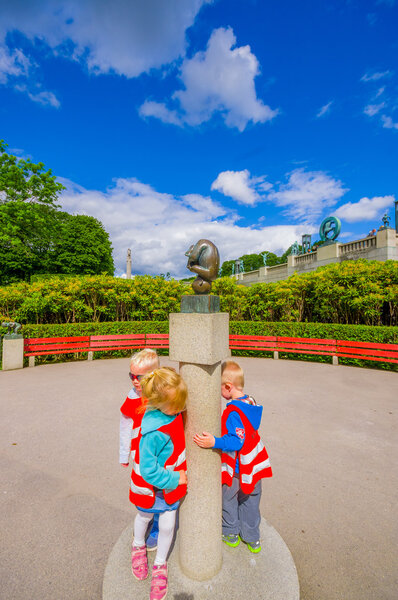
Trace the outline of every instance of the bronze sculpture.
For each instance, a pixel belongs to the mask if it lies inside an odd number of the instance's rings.
[[[196,294],[207,294],[211,291],[212,282],[217,278],[219,270],[220,259],[218,250],[214,243],[206,239],[200,239],[197,243],[191,246],[185,254],[188,257],[187,268],[198,275],[192,284],[192,288]]]

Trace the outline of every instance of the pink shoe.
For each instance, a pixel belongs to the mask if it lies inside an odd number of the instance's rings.
[[[138,547],[132,545],[132,573],[137,580],[143,580],[147,578],[148,574],[148,564],[146,550],[146,546]]]
[[[168,583],[167,568],[167,564],[159,566],[153,565],[152,576],[150,595],[150,600],[164,600],[167,594]]]

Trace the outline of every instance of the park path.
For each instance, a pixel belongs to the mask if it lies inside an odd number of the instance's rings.
[[[275,476],[263,485],[262,514],[280,533],[291,550],[299,574],[302,600],[396,600],[398,587],[397,519],[398,459],[397,423],[398,377],[396,373],[322,364],[279,360],[241,358],[246,375],[246,389],[264,405],[262,435],[270,455]],[[18,371],[0,372],[1,564],[0,600],[100,600],[103,573],[111,548],[134,514],[128,500],[129,472],[118,466],[118,431],[119,409],[129,387],[127,358],[47,365]],[[163,357],[162,364],[174,364]]]

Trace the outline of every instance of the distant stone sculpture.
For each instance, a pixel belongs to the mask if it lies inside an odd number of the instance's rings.
[[[322,241],[327,242],[331,242],[335,241],[340,233],[341,229],[341,222],[337,217],[331,216],[324,219],[321,224],[319,231],[320,237]]]
[[[390,220],[391,220],[388,214],[389,213],[385,213],[382,219],[383,224],[383,228],[389,228],[390,226]]]
[[[20,336],[19,331],[22,325],[16,322],[4,322],[0,325],[3,327],[7,327],[8,329],[7,333],[5,335],[8,337],[15,338],[19,338]]]
[[[131,249],[129,248],[127,251],[126,270],[126,279],[131,279],[132,263],[131,253]]]
[[[292,246],[291,249],[291,254],[294,255],[298,255],[299,253],[299,245],[297,241],[295,241]]]
[[[200,239],[197,243],[191,246],[185,254],[188,258],[187,267],[190,271],[196,273],[197,277],[192,284],[193,291],[197,294],[207,294],[211,291],[212,282],[217,278],[219,270],[220,259],[218,250],[214,243],[206,239]]]

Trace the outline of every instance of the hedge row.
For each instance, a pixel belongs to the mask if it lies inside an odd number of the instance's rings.
[[[258,322],[230,321],[230,334],[294,337],[364,341],[379,343],[398,343],[398,327],[310,323],[266,322]],[[93,335],[145,333],[168,333],[169,327],[168,321],[139,321],[135,322],[86,323],[33,325],[29,324],[23,326],[22,331],[25,338],[44,337],[67,337],[89,335]],[[386,369],[398,371],[398,366],[391,364],[345,358],[341,358],[340,362],[344,364]],[[292,353],[281,353],[279,357],[297,360],[305,360],[330,363],[330,357],[303,355]],[[59,355],[51,357],[41,357],[36,360],[40,363],[47,362],[54,362],[87,358],[78,354],[74,355]],[[253,351],[234,351],[233,354],[244,356],[272,356],[272,353]],[[98,357],[105,358],[131,355],[131,351],[116,351],[118,352],[97,353]]]
[[[232,321],[268,322],[331,323],[398,326],[398,261],[374,261],[358,260],[323,266],[313,272],[299,275],[295,274],[286,280],[273,283],[258,283],[248,287],[237,285],[234,279],[226,277],[215,280],[211,293],[220,295],[221,310],[229,312]],[[27,323],[57,323],[127,321],[167,321],[170,312],[179,312],[182,294],[192,294],[192,287],[179,281],[145,275],[128,280],[102,276],[44,280],[29,284],[25,282],[0,288],[0,319]]]

